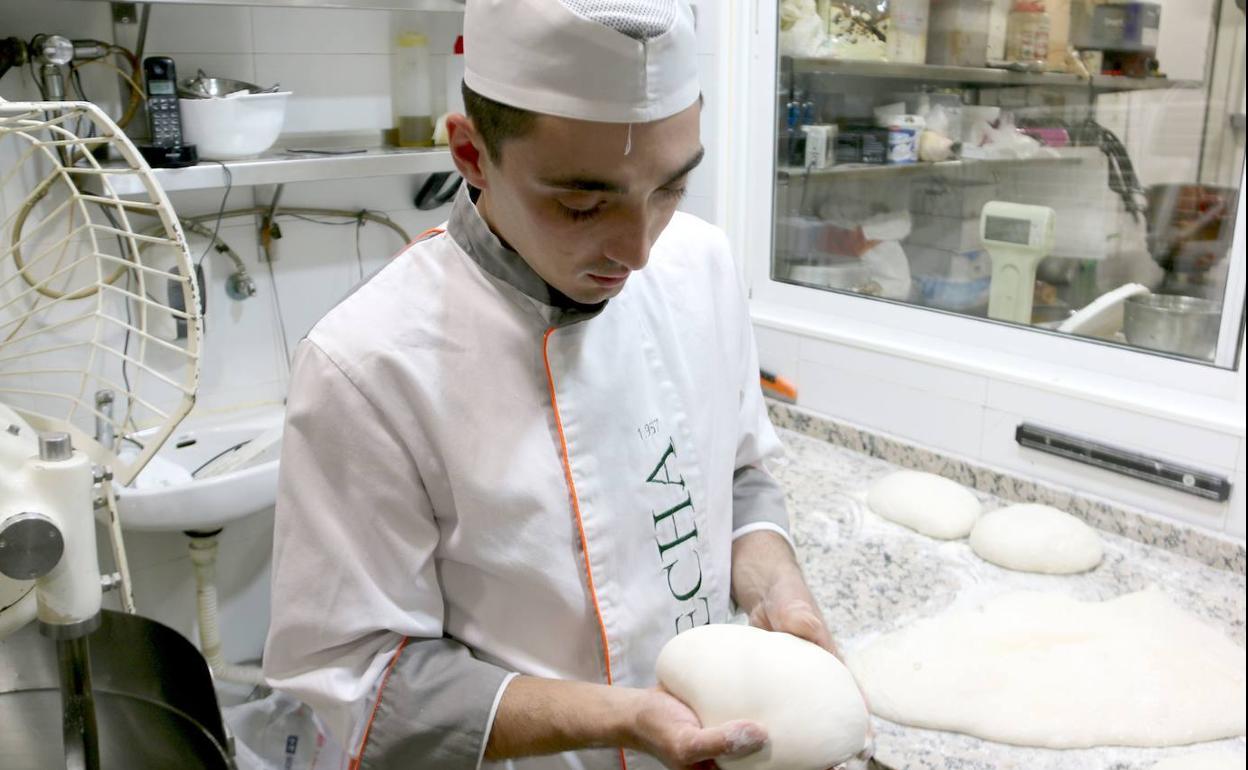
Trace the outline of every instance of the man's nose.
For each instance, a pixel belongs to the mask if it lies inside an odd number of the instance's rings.
[[[605,249],[606,256],[612,260],[633,270],[640,270],[647,264],[652,243],[649,234],[649,217],[645,210],[628,213],[620,219]]]

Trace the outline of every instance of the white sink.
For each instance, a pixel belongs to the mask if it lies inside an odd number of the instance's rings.
[[[211,530],[273,506],[276,498],[278,468],[277,453],[280,443],[264,453],[256,461],[234,470],[204,478],[196,478],[196,474],[209,462],[282,424],[285,410],[279,405],[198,416],[192,412],[156,454],[131,485],[116,490],[120,518],[123,526],[130,529],[166,531]],[[137,453],[137,448],[122,445],[120,455]],[[145,434],[141,432],[133,436],[141,443]]]

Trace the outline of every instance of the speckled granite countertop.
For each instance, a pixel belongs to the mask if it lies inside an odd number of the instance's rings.
[[[900,628],[919,618],[937,614],[954,604],[976,603],[996,594],[1017,590],[1059,591],[1084,600],[1104,600],[1152,586],[1160,587],[1175,603],[1221,629],[1241,647],[1245,642],[1245,578],[1242,570],[1218,568],[1173,550],[1102,530],[1106,559],[1096,570],[1077,576],[1046,576],[1011,572],[982,561],[972,553],[966,541],[938,542],[869,513],[865,505],[865,490],[872,481],[901,467],[891,462],[783,428],[780,433],[789,455],[772,469],[785,488],[793,523],[793,533],[807,577],[840,644],[851,651],[879,634]],[[1243,754],[1244,738],[1169,749],[1131,749],[1047,750],[1007,746],[959,734],[905,727],[876,718],[877,758],[896,770],[1144,770],[1161,758],[1223,748]],[[1011,502],[975,489],[988,511]]]

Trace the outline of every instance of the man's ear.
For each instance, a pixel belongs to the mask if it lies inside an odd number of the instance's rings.
[[[489,160],[484,142],[471,120],[466,115],[453,113],[447,116],[447,126],[449,150],[457,170],[466,181],[475,188],[485,190],[487,185],[483,167]]]

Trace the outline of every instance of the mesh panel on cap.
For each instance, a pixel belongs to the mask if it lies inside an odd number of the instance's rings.
[[[668,31],[675,22],[677,11],[677,0],[559,0],[563,5],[583,17],[596,22],[638,40],[648,40],[659,36]]]

